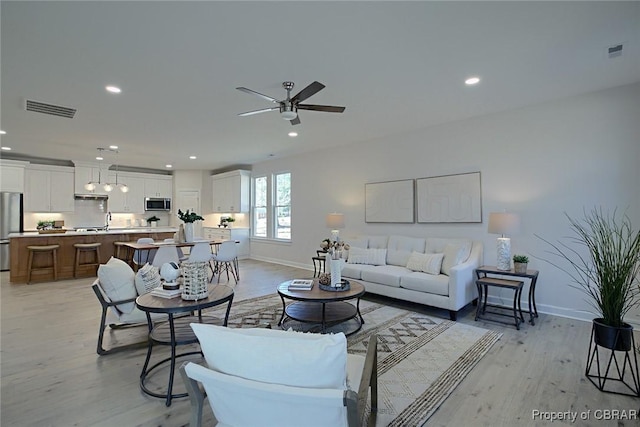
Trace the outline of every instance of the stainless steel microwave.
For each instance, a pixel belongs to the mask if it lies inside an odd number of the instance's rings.
[[[171,211],[171,198],[150,198],[146,197],[145,200],[145,211]]]

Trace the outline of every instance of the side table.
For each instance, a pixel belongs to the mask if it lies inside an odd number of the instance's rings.
[[[198,351],[192,351],[176,355],[176,346],[197,343],[197,339],[190,327],[189,323],[203,323],[201,310],[222,304],[228,303],[225,316],[221,323],[226,327],[234,295],[233,289],[225,285],[209,285],[208,287],[208,296],[203,299],[194,301],[188,300],[183,300],[179,297],[170,299],[154,296],[149,293],[139,296],[136,300],[136,306],[146,313],[149,328],[148,349],[146,359],[140,375],[140,387],[143,392],[151,396],[166,399],[166,406],[170,406],[173,398],[187,397],[187,393],[173,394],[173,384],[176,359],[180,357],[202,353]],[[148,374],[167,362],[170,362],[169,375],[169,380],[166,394],[152,391],[145,385]],[[154,344],[170,346],[170,356],[149,367],[151,355]],[[168,322],[163,322],[157,325],[152,322],[150,313],[163,313],[168,315]],[[181,313],[193,313],[190,315],[174,319],[174,315]],[[197,311],[197,315],[192,314]]]
[[[479,280],[490,275],[494,276],[496,275],[516,277],[530,279],[530,282],[528,295],[528,299],[530,318],[530,324],[535,326],[535,320],[538,316],[535,300],[535,292],[538,275],[539,274],[538,270],[528,270],[524,273],[517,273],[514,269],[508,270],[500,270],[495,266],[482,266],[476,269],[476,275]]]
[[[312,277],[319,277],[321,273],[327,271],[325,270],[326,254],[328,252],[321,250],[317,250],[316,252],[316,256],[312,257],[312,261],[314,266],[314,276]]]
[[[487,304],[488,287],[491,286],[514,290],[513,315],[515,321],[515,325],[518,331],[520,328],[520,323],[525,321],[522,315],[521,305],[520,302],[523,285],[522,281],[507,280],[489,277],[485,277],[476,281],[479,297],[479,299],[475,318],[476,322],[480,318],[480,314],[485,314],[487,306],[491,307],[504,309],[505,307]],[[507,316],[511,315],[499,312],[493,312],[493,314]]]

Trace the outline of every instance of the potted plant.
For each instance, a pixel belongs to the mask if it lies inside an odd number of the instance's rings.
[[[231,217],[221,217],[220,221],[220,225],[226,228],[232,223],[235,222],[235,218]]]
[[[517,254],[513,256],[514,266],[514,271],[517,273],[525,274],[527,270],[527,266],[529,261],[528,257],[524,255],[517,255]]]
[[[562,267],[552,261],[546,260],[568,274],[574,283],[572,286],[583,291],[589,298],[589,302],[599,316],[593,320],[594,338],[597,345],[614,350],[627,351],[631,349],[633,327],[624,321],[625,314],[639,303],[640,288],[637,283],[640,273],[640,231],[633,229],[628,215],[618,215],[616,210],[613,214],[605,213],[600,209],[594,209],[589,213],[585,212],[584,219],[580,221],[573,219],[566,214],[574,235],[569,241],[574,246],[560,242],[554,244],[542,239],[554,249],[550,253],[568,266]],[[582,249],[588,253],[584,256]]]
[[[146,220],[148,225],[152,226],[150,227],[155,227],[157,226],[157,222],[161,219],[154,215]]]
[[[179,219],[184,222],[184,234],[186,242],[193,242],[194,237],[193,224],[196,221],[200,220],[204,220],[204,218],[194,212],[189,211],[183,212],[179,209],[178,214]]]

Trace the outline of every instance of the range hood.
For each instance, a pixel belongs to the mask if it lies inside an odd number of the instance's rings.
[[[75,194],[74,197],[77,200],[106,200],[108,199],[108,195],[100,194]]]

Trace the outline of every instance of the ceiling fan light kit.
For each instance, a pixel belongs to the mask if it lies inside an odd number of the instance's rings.
[[[282,118],[290,121],[292,125],[300,124],[300,119],[298,114],[298,110],[307,110],[340,113],[344,112],[345,107],[321,105],[301,104],[300,103],[326,87],[323,84],[316,81],[310,84],[293,97],[289,95],[294,86],[294,82],[286,81],[281,84],[287,92],[287,96],[285,100],[279,100],[244,87],[237,87],[236,89],[259,97],[266,100],[279,105],[278,107],[273,107],[256,110],[238,114],[241,116],[247,116],[272,111],[279,111]]]

